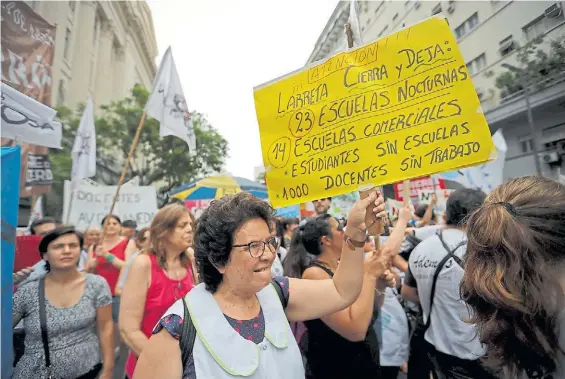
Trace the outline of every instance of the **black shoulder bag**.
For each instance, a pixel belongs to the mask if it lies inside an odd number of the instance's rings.
[[[44,351],[45,356],[46,376],[47,379],[54,379],[51,373],[51,368],[50,353],[48,343],[48,338],[46,317],[45,296],[45,279],[43,276],[39,281],[38,287],[39,301],[39,314],[41,331],[41,335]]]
[[[180,346],[183,369],[188,365],[188,361],[193,352],[193,349],[197,333],[193,323],[184,298],[182,298],[184,309],[184,315],[179,342]],[[272,280],[273,287],[274,287],[284,309],[286,309],[288,302],[283,293],[282,289],[276,280]]]
[[[438,237],[444,248],[447,252],[447,254],[438,264],[434,273],[430,297],[430,303],[429,312],[425,326],[424,333],[429,328],[431,321],[431,316],[433,304],[437,281],[441,270],[449,259],[453,258],[456,263],[463,268],[463,263],[460,258],[453,254],[455,251],[468,242],[462,240],[457,246],[452,249],[448,247],[443,238],[441,231],[437,233]]]

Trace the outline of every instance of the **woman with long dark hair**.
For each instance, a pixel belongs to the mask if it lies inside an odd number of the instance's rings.
[[[371,326],[378,316],[378,308],[383,304],[386,287],[394,280],[394,276],[390,271],[392,260],[397,253],[404,236],[404,227],[398,226],[390,237],[388,245],[379,251],[369,252],[365,254],[365,266],[362,290],[356,301],[347,308],[339,312],[305,322],[308,332],[307,346],[305,352],[310,379],[364,378],[371,379],[378,378],[380,369],[379,356],[379,346],[376,333]],[[341,260],[344,240],[342,226],[337,219],[326,214],[308,221],[295,232],[285,264],[285,272],[292,277],[315,280],[324,280],[333,277]],[[410,212],[408,208],[401,213],[402,222],[398,225],[406,225],[410,217]]]
[[[489,194],[484,203],[470,218],[467,224],[468,245],[465,263],[465,274],[461,283],[461,296],[472,309],[474,315],[471,321],[477,325],[480,340],[486,345],[487,354],[498,367],[502,368],[508,378],[554,379],[565,378],[565,311],[564,306],[565,276],[565,186],[548,178],[531,176],[514,179],[502,185]]]

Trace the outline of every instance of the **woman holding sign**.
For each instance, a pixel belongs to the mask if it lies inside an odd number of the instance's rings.
[[[379,345],[376,332],[372,327],[378,315],[378,308],[382,307],[386,288],[394,285],[394,275],[390,272],[392,261],[398,252],[403,239],[405,226],[410,219],[411,213],[407,206],[400,210],[399,225],[393,232],[382,249],[368,252],[365,256],[362,291],[353,304],[344,310],[304,322],[308,330],[307,345],[305,355],[310,373],[309,379],[329,379],[340,378],[371,379],[380,378]],[[325,214],[311,220],[299,227],[292,240],[290,249],[285,265],[285,272],[292,276],[316,281],[329,279],[335,276],[344,258],[346,242],[343,237],[344,233],[337,219]],[[346,234],[352,226],[349,219]]]
[[[362,286],[363,252],[366,230],[364,222],[366,211],[377,213],[384,211],[384,200],[375,193],[355,204],[349,216],[349,226],[345,238],[341,263],[333,278],[325,280],[305,280],[282,277],[271,280],[270,268],[280,243],[272,228],[274,211],[269,204],[245,192],[214,200],[198,221],[195,242],[195,253],[201,279],[204,283],[197,286],[183,299],[178,300],[165,314],[142,352],[133,379],[165,378],[180,379],[234,378],[244,376],[251,379],[299,379],[305,376],[300,352],[287,320],[296,321],[318,318],[348,307],[358,296]]]

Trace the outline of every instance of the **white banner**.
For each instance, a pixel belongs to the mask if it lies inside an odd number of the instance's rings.
[[[447,199],[454,190],[448,189],[440,189],[435,191],[429,190],[418,190],[418,199],[417,204],[430,204],[433,194],[435,193],[437,197],[437,201],[434,210],[436,214],[442,214],[445,212]]]
[[[56,115],[56,110],[44,105],[3,83],[1,86],[2,91],[1,98],[1,137],[52,148],[61,148],[62,132],[62,125],[52,120]]]
[[[70,214],[68,210],[71,194],[71,181],[65,181],[64,200],[64,215],[69,214],[69,224],[74,225],[77,230],[85,230],[90,226],[100,226],[102,220],[109,212],[117,186],[92,186],[88,185],[83,182],[79,182],[76,187],[74,192]],[[121,187],[119,196],[114,209],[113,213],[120,217],[122,221],[128,220],[132,220],[136,221],[139,228],[148,227],[157,211],[157,206],[156,189],[152,186],[136,186],[129,185]]]

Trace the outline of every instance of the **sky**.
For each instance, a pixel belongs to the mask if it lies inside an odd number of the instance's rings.
[[[151,8],[159,53],[156,63],[158,64],[167,47],[171,46],[189,110],[205,114],[208,120],[228,142],[229,150],[225,170],[233,175],[253,179],[254,167],[263,165],[258,128],[253,97],[253,87],[303,67],[314,48],[316,42],[337,4],[336,0],[148,0]]]

